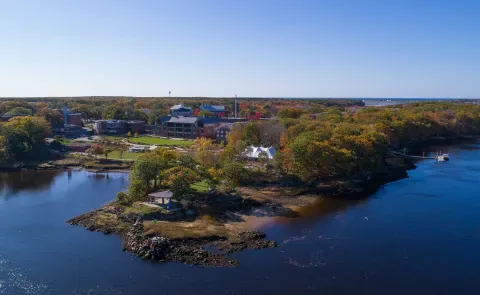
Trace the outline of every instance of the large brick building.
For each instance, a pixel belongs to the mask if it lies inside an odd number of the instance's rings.
[[[129,132],[134,133],[138,133],[140,134],[145,132],[145,121],[137,121],[115,120],[96,120],[94,126],[95,134],[102,135],[106,134],[113,135],[123,135]]]
[[[184,117],[165,116],[163,117],[159,117],[157,121],[157,125],[153,128],[156,135],[168,137],[179,138],[194,139],[198,137],[216,138],[216,128],[221,124],[221,120],[217,118]]]

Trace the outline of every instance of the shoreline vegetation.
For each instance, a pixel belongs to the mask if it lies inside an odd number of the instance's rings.
[[[394,155],[391,151],[425,152],[422,148],[434,143],[476,138],[480,133],[480,106],[467,103],[426,102],[380,107],[363,107],[361,101],[297,100],[245,100],[239,104],[240,113],[248,122],[232,124],[226,143],[218,144],[207,138],[199,138],[187,148],[179,149],[167,146],[139,154],[130,161],[108,158],[114,150],[123,148],[122,140],[117,137],[92,146],[87,157],[69,157],[40,160],[48,151],[43,139],[49,134],[54,114],[42,108],[42,113],[33,108],[30,113],[40,114],[36,116],[15,117],[0,125],[0,170],[50,170],[80,167],[96,172],[130,170],[128,191],[118,193],[115,200],[100,208],[68,220],[69,224],[82,226],[92,231],[122,235],[123,249],[146,259],[181,262],[203,266],[231,267],[239,264],[228,254],[246,249],[263,249],[277,246],[275,242],[267,240],[264,233],[258,231],[259,225],[277,218],[296,218],[311,206],[321,204],[323,198],[365,198],[385,183],[408,177],[407,170],[415,168],[413,160]],[[81,106],[70,103],[69,107],[85,112],[85,116],[122,119],[116,116],[143,116],[139,110],[146,108],[157,108],[152,117],[155,121],[174,101],[136,100],[120,99],[93,114],[94,108],[102,108],[98,100],[85,99]],[[276,152],[273,158],[261,153],[256,160],[248,157],[246,152],[250,146],[275,147]],[[148,194],[168,190],[173,195],[168,205],[152,201]],[[31,107],[33,103],[23,102],[22,106],[0,103],[0,110]],[[187,101],[194,107],[198,102]]]

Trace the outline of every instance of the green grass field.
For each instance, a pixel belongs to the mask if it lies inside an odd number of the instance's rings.
[[[142,136],[140,137],[133,137],[128,139],[130,142],[138,144],[160,145],[166,145],[185,146],[189,146],[194,144],[194,142],[193,141],[183,140],[178,140],[163,138],[150,137],[146,136]]]
[[[123,155],[123,159],[130,160],[135,160],[140,153],[135,153],[124,151]],[[108,154],[108,158],[111,159],[121,159],[120,156],[120,152],[117,150],[115,150]]]
[[[67,138],[62,138],[58,141],[60,141],[60,143],[66,145],[72,143],[72,140]]]
[[[209,186],[206,180],[202,180],[201,182],[198,182],[191,185],[191,188],[198,192],[202,193],[207,192],[208,192],[209,188]]]

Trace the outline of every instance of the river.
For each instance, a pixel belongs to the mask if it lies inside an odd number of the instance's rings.
[[[102,205],[114,198],[116,192],[126,188],[129,179],[126,174],[115,173],[96,175],[85,171],[0,173],[0,294],[402,294],[478,294],[480,283],[476,276],[480,273],[480,158],[480,144],[447,148],[452,160],[447,163],[438,163],[430,160],[419,163],[418,168],[409,172],[409,178],[385,185],[366,200],[324,200],[302,211],[302,217],[294,219],[280,219],[263,225],[267,238],[276,240],[280,247],[256,251],[251,250],[232,255],[242,263],[239,267],[230,269],[210,268],[205,269],[176,263],[161,264],[142,260],[121,250],[121,239],[116,236],[90,232],[80,227],[69,226],[64,222],[68,219]]]

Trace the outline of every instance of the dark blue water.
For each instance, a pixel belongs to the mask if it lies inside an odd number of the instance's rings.
[[[452,159],[450,163],[422,162],[417,169],[409,172],[410,178],[386,185],[368,199],[357,201],[325,200],[303,211],[302,218],[276,221],[265,227],[268,237],[281,243],[278,248],[259,251],[247,251],[233,255],[241,262],[240,267],[231,269],[205,269],[175,263],[159,264],[141,260],[131,254],[122,252],[120,238],[91,232],[65,224],[65,220],[99,206],[114,198],[116,192],[127,187],[127,175],[113,174],[98,176],[85,172],[0,174],[0,294],[296,294],[480,294],[480,282],[477,278],[480,268],[480,144],[448,149]]]

